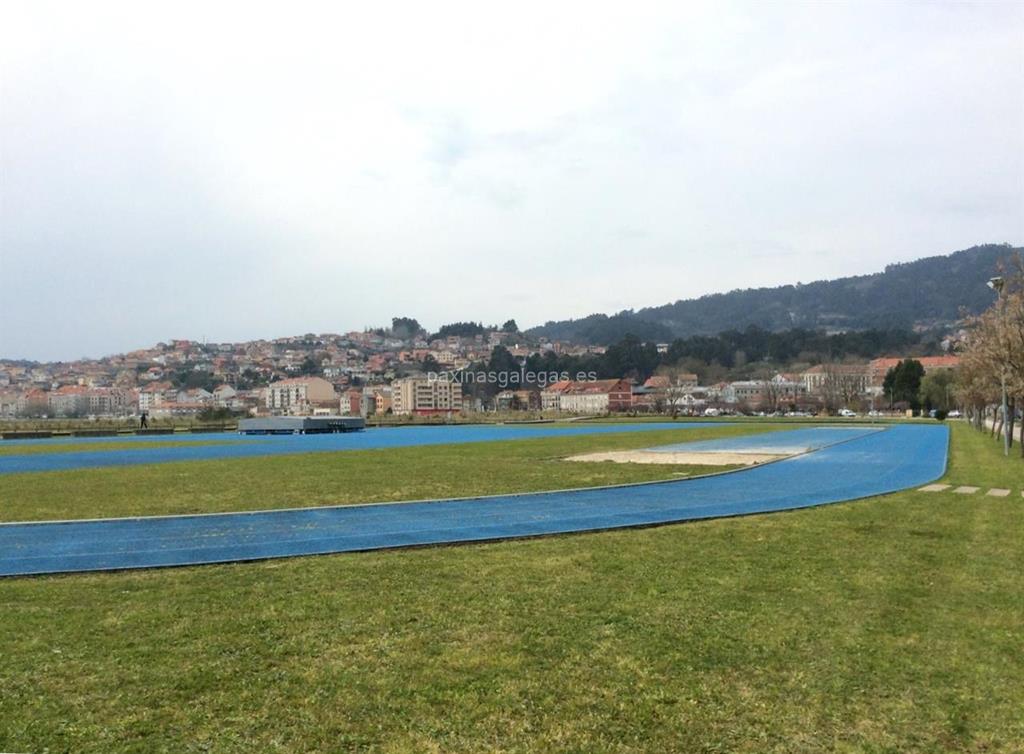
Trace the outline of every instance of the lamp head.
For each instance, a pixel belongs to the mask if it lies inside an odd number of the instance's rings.
[[[998,293],[1001,293],[1004,285],[1004,278],[1000,276],[991,278],[987,283],[988,287]]]

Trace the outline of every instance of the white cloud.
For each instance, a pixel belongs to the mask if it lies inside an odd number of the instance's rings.
[[[585,3],[306,5],[91,3],[76,5],[5,4],[0,12],[0,192],[0,290],[7,312],[0,326],[0,355],[48,357],[115,351],[174,336],[225,339],[362,327],[402,313],[434,325],[453,319],[518,320],[521,324],[660,303],[712,291],[874,271],[885,264],[991,241],[1020,241],[1024,225],[1024,12],[1020,5],[654,3],[635,5]],[[59,286],[62,307],[49,304]]]

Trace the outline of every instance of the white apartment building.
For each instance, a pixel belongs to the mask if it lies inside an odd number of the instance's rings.
[[[319,377],[300,377],[282,380],[269,385],[266,395],[266,406],[272,413],[301,414],[311,413],[314,408],[325,408],[332,405],[337,411],[339,399],[331,383]]]
[[[460,411],[462,407],[461,385],[457,382],[419,377],[395,380],[391,385],[391,406],[394,414],[425,414],[455,411]]]
[[[128,413],[134,409],[136,401],[133,391],[117,388],[100,388],[89,391],[88,395],[89,403],[89,413],[99,415],[115,415]]]

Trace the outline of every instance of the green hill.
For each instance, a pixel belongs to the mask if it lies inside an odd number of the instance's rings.
[[[612,315],[596,314],[580,319],[546,323],[527,332],[531,336],[598,344],[612,343],[630,332],[647,341],[669,341],[677,337],[715,333],[754,325],[774,331],[798,328],[817,330],[854,330],[872,328],[940,327],[960,320],[962,309],[975,314],[992,302],[992,294],[985,282],[997,273],[998,262],[1024,250],[1005,244],[979,246],[952,254],[887,266],[881,273],[772,288],[738,290]]]

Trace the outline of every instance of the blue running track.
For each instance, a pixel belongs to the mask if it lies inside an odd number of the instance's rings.
[[[942,425],[895,425],[878,432],[853,427],[829,430],[811,443],[820,449],[796,457],[734,473],[677,481],[577,490],[438,501],[281,510],[260,512],[84,521],[0,524],[0,576],[187,565],[522,537],[648,525],[794,509],[883,494],[933,481],[945,472],[948,432]]]
[[[723,424],[703,422],[667,423],[650,422],[631,424],[601,424],[591,423],[568,426],[542,425],[455,425],[369,429],[361,432],[336,434],[265,436],[207,435],[202,437],[154,436],[19,440],[17,444],[53,445],[58,447],[66,443],[143,442],[157,446],[109,450],[0,455],[0,474],[65,470],[184,461],[251,457],[292,454],[464,443],[674,429],[682,430],[719,426]],[[161,442],[175,443],[159,448]]]
[[[882,431],[882,427],[862,426],[822,426],[768,432],[745,436],[718,438],[702,441],[693,441],[655,447],[646,449],[652,452],[694,452],[725,451],[737,453],[768,454],[780,454],[801,453],[820,448],[861,435]]]

